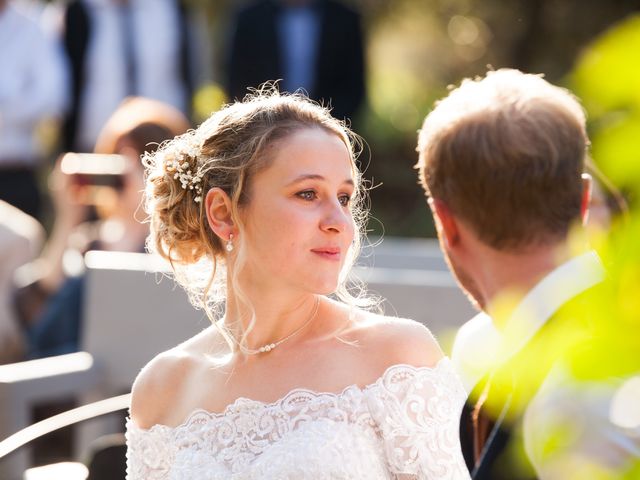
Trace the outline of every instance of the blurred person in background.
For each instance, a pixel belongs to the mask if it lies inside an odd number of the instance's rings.
[[[154,100],[138,97],[125,100],[107,122],[96,143],[95,154],[119,154],[126,162],[122,174],[109,186],[93,185],[80,175],[63,173],[60,160],[50,177],[51,193],[54,201],[56,217],[52,233],[34,271],[37,279],[17,293],[17,302],[25,324],[29,325],[29,358],[36,358],[76,351],[81,327],[81,311],[84,280],[82,275],[66,276],[65,265],[82,265],[82,254],[91,249],[118,251],[143,251],[145,238],[148,234],[148,226],[142,223],[140,213],[141,193],[144,187],[143,172],[140,156],[146,151],[153,151],[164,141],[186,131],[190,125],[185,116],[175,108]],[[85,222],[88,206],[94,206],[98,214],[97,222]],[[33,290],[42,303],[40,308],[33,308]]]
[[[237,11],[232,22],[234,26],[228,56],[228,91],[231,98],[241,99],[248,93],[247,88],[256,88],[266,81],[282,80],[279,86],[282,91],[293,92],[302,88],[309,97],[331,107],[333,116],[341,120],[346,118],[352,120],[365,97],[365,66],[361,20],[360,14],[335,0],[259,0]]]
[[[598,255],[589,247],[580,220],[586,221],[592,178],[584,173],[587,139],[584,111],[574,96],[536,76],[505,68],[474,80],[466,80],[441,101],[425,119],[419,138],[419,172],[436,224],[442,250],[461,287],[483,312],[459,328],[451,358],[471,393],[461,419],[461,439],[467,465],[474,479],[512,479],[617,478],[640,453],[640,431],[614,424],[609,415],[610,402],[623,379],[608,371],[613,345],[602,350],[597,332],[603,322],[613,329],[615,324],[594,303],[607,287],[606,274]],[[602,372],[602,376],[577,380],[571,371],[582,352],[594,352],[590,359]]]
[[[186,2],[181,0],[73,0],[64,5],[62,27],[65,49],[71,69],[72,104],[64,126],[63,146],[66,151],[91,152],[106,121],[126,96],[140,96],[154,99],[170,105],[189,116],[195,80],[198,75],[198,41]]]
[[[36,131],[44,121],[62,117],[68,97],[64,57],[54,39],[47,34],[35,17],[37,8],[29,7],[23,2],[0,0],[0,198],[35,218],[41,220],[41,195],[38,183],[38,171],[44,155],[42,147],[38,142]]]
[[[44,229],[37,220],[0,199],[0,364],[16,362],[24,358],[26,347],[26,343],[20,326],[13,309],[12,300],[14,274],[17,268],[36,258],[44,242],[45,234]]]

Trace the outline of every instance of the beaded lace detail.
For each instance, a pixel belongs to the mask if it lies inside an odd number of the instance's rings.
[[[252,480],[257,479],[465,479],[469,478],[460,450],[458,432],[459,416],[466,395],[448,360],[443,358],[434,368],[397,365],[390,367],[375,383],[363,388],[353,385],[346,388],[340,393],[319,393],[303,389],[294,389],[281,399],[271,404],[239,397],[221,413],[212,413],[201,410],[194,411],[185,422],[176,428],[156,424],[148,430],[140,429],[129,419],[127,426],[127,480],[154,479]]]

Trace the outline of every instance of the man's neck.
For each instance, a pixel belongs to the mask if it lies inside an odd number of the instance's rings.
[[[482,292],[485,299],[485,309],[489,312],[498,328],[502,328],[508,317],[507,311],[514,306],[546,276],[571,257],[565,245],[555,245],[529,249],[524,252],[515,253],[496,251],[481,265],[480,269]]]

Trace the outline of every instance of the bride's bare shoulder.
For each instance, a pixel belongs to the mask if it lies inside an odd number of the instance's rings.
[[[419,367],[436,365],[444,355],[437,341],[427,327],[417,321],[401,318],[380,315],[368,312],[363,312],[354,329],[354,335],[357,342],[366,351],[377,357],[385,365],[405,364]]]
[[[130,413],[131,418],[139,428],[147,429],[156,424],[172,424],[172,412],[178,413],[181,397],[189,388],[195,375],[203,368],[207,368],[207,354],[219,346],[220,340],[217,334],[209,329],[173,348],[161,353],[154,358],[141,370],[133,384],[132,391]]]

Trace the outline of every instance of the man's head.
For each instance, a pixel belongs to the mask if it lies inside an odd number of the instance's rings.
[[[568,91],[552,85],[539,76],[505,69],[490,72],[482,79],[466,80],[438,104],[425,120],[419,136],[419,161],[420,179],[429,196],[445,203],[452,213],[465,221],[485,243],[497,249],[516,249],[536,243],[551,243],[565,238],[572,223],[580,216],[583,186],[581,178],[587,142],[584,113],[578,102]]]
[[[583,174],[585,153],[588,142],[585,129],[585,115],[579,103],[567,90],[551,85],[540,76],[522,73],[516,70],[504,69],[490,72],[483,78],[468,79],[442,99],[425,119],[418,142],[420,180],[428,195],[437,221],[441,221],[439,211],[448,212],[455,221],[473,234],[479,243],[494,251],[516,253],[536,248],[555,245],[565,240],[572,224],[579,219],[585,204]]]

